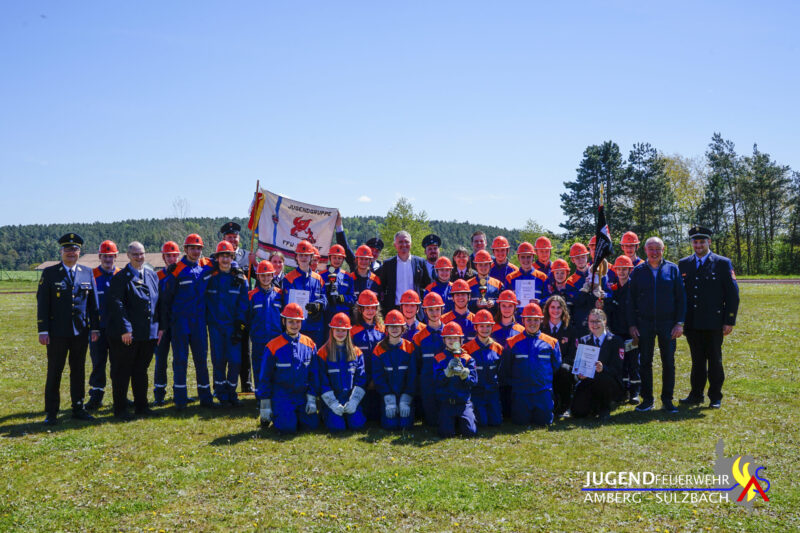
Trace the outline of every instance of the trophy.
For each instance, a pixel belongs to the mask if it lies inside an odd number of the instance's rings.
[[[477,307],[486,308],[491,305],[486,297],[487,289],[487,279],[479,279],[479,289],[481,296],[477,303]]]
[[[328,266],[328,271],[327,292],[329,296],[334,297],[338,296],[338,290],[336,284],[336,269],[332,266]]]

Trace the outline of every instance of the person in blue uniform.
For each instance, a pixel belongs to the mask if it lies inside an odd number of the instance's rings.
[[[371,265],[373,260],[371,250],[367,245],[362,245],[357,248],[355,255],[355,267],[349,274],[353,282],[353,298],[357,301],[362,291],[369,290],[375,293],[380,301],[383,295],[381,282],[379,277],[371,269]]]
[[[501,345],[503,349],[507,348],[507,340],[524,331],[524,327],[517,322],[517,310],[518,300],[512,290],[504,290],[498,298],[495,315],[495,324],[492,330],[492,338]],[[511,387],[508,382],[501,380],[499,388],[503,416],[507,418],[511,416]]]
[[[476,313],[474,323],[476,330],[476,338],[464,345],[464,351],[474,359],[477,373],[477,382],[473,384],[471,392],[471,399],[476,420],[478,426],[499,426],[502,422],[502,409],[499,388],[499,370],[503,347],[491,337],[495,321],[491,314],[488,310],[483,309]]]
[[[430,292],[423,298],[422,307],[426,317],[426,327],[418,332],[412,339],[415,349],[415,353],[418,372],[417,387],[418,403],[426,425],[433,426],[438,425],[438,413],[434,385],[434,357],[444,349],[444,345],[441,335],[443,325],[441,318],[445,306],[441,296],[435,292]]]
[[[452,285],[451,278],[452,269],[453,269],[451,261],[446,257],[440,257],[435,264],[433,280],[424,290],[423,294],[423,298],[432,292],[437,293],[442,299],[445,306],[444,311],[446,312],[451,310],[453,306],[452,299],[450,293]]]
[[[171,340],[171,331],[170,327],[163,324],[163,320],[160,319],[159,327],[162,328],[161,336],[157,343],[155,349],[154,382],[154,406],[161,406],[165,405],[165,400],[167,384],[167,369]],[[169,268],[177,263],[180,258],[180,249],[177,243],[173,241],[168,241],[163,244],[161,251],[165,267],[158,271],[157,275],[159,282],[159,298],[163,297],[164,289],[169,272]]]
[[[453,300],[453,309],[442,316],[442,322],[445,324],[454,321],[459,324],[467,341],[472,340],[475,336],[475,331],[472,323],[473,313],[469,311],[468,307],[471,290],[467,281],[462,279],[457,279],[453,284],[451,288],[451,296]]]
[[[284,305],[295,302],[306,302],[304,306],[305,317],[303,321],[302,333],[312,339],[314,343],[320,345],[324,343],[323,335],[324,331],[323,312],[327,304],[322,277],[311,269],[311,262],[315,249],[308,241],[304,240],[298,243],[296,247],[296,261],[298,266],[286,274],[283,280],[282,293],[284,300]]]
[[[425,324],[419,320],[420,308],[422,303],[417,292],[411,289],[404,292],[401,296],[400,305],[400,309],[406,322],[406,329],[403,338],[412,342],[414,336],[420,331],[425,328]]]
[[[100,244],[98,256],[101,264],[92,270],[94,276],[99,306],[99,338],[95,341],[91,341],[89,347],[92,369],[89,378],[88,400],[84,407],[89,411],[97,410],[102,404],[107,382],[106,375],[106,369],[109,356],[110,347],[106,333],[108,321],[108,310],[107,301],[111,280],[120,269],[114,265],[118,254],[118,248],[112,240],[105,240]]]
[[[534,242],[534,249],[537,259],[533,264],[534,268],[547,276],[549,276],[551,272],[551,261],[552,245],[550,239],[545,236],[541,236]]]
[[[158,335],[158,308],[159,282],[156,273],[145,266],[145,247],[135,240],[129,244],[127,251],[129,263],[112,278],[108,296],[108,318],[107,333],[110,346],[110,355],[114,416],[123,420],[129,420],[127,393],[129,385],[133,393],[135,414],[141,416],[153,414],[147,403],[148,369],[153,357]]]
[[[626,305],[627,306],[630,276],[631,271],[634,267],[633,263],[627,255],[620,255],[615,261],[614,265],[616,282],[610,283],[611,297],[604,300],[604,309],[608,317],[608,329],[613,333],[621,338],[626,349],[622,372],[622,379],[627,397],[621,400],[637,406],[641,400],[640,396],[641,380],[639,372],[639,351],[638,346],[634,346],[630,335]]]
[[[518,267],[509,262],[509,257],[510,243],[506,237],[502,236],[497,236],[493,241],[491,246],[494,257],[494,261],[491,269],[489,275],[494,278],[504,283],[508,275],[518,270]]]
[[[350,335],[351,325],[349,317],[344,313],[337,313],[329,322],[329,337],[327,342],[318,352],[319,393],[325,406],[322,415],[326,426],[330,431],[337,432],[347,429],[356,430],[362,428],[367,421],[360,404],[366,393],[366,377],[363,354],[353,343]]]
[[[477,425],[471,399],[471,390],[478,382],[478,377],[475,360],[472,356],[461,347],[463,336],[460,326],[454,321],[444,326],[442,336],[446,348],[435,356],[434,371],[434,378],[435,390],[438,406],[438,416],[439,420],[438,433],[440,437],[448,438],[456,435],[456,428],[463,436],[470,437],[475,436],[477,432]]]
[[[372,375],[378,395],[383,399],[383,410],[381,414],[381,425],[385,430],[404,429],[412,426],[414,421],[413,406],[413,395],[415,391],[417,371],[413,344],[402,337],[406,327],[402,312],[393,309],[387,315],[385,320],[386,336],[373,351]]]
[[[58,240],[61,250],[61,263],[43,269],[37,292],[37,318],[38,340],[47,349],[47,375],[45,389],[45,425],[54,425],[58,423],[57,415],[60,407],[60,384],[65,363],[69,360],[70,374],[70,394],[72,402],[72,418],[92,421],[92,416],[87,412],[83,404],[85,388],[85,361],[89,338],[96,342],[99,336],[99,307],[94,279],[90,268],[77,264],[83,240],[77,233],[67,233]]]
[[[505,288],[509,290],[513,290],[519,302],[517,313],[520,313],[525,306],[531,302],[538,304],[546,298],[547,284],[547,275],[535,269],[533,265],[534,255],[534,246],[527,242],[523,242],[518,246],[517,253],[520,264],[519,270],[508,275],[505,281]]]
[[[363,290],[359,296],[353,311],[353,326],[351,333],[354,345],[361,350],[364,358],[367,381],[367,392],[362,404],[364,413],[368,420],[380,420],[381,406],[382,402],[378,395],[373,378],[372,366],[374,350],[385,337],[385,331],[383,319],[379,307],[379,302],[377,294],[370,290]]]
[[[367,240],[365,244],[369,247],[372,253],[373,260],[371,266],[372,271],[377,273],[383,263],[380,259],[381,253],[385,245],[381,238],[377,237],[374,237]]]
[[[428,234],[422,239],[422,244],[425,254],[425,266],[428,272],[428,275],[431,280],[435,280],[435,265],[440,256],[440,249],[442,242],[440,237],[435,234]]]
[[[703,403],[706,381],[708,385],[709,407],[721,408],[724,373],[722,362],[722,346],[724,337],[730,334],[735,326],[739,303],[739,291],[731,260],[710,251],[712,233],[707,227],[695,226],[689,230],[694,254],[680,260],[678,264],[687,295],[687,313],[684,333],[689,345],[692,361],[690,382],[691,388],[688,396],[679,401],[684,404],[694,405]]]
[[[492,265],[492,258],[488,251],[484,250],[479,250],[475,255],[473,261],[477,274],[467,282],[471,290],[469,306],[470,311],[474,313],[481,309],[493,310],[496,304],[496,301],[503,289],[503,285],[502,281],[491,277],[490,272]]]
[[[561,354],[561,365],[554,374],[553,385],[555,403],[554,412],[555,417],[569,417],[575,383],[575,379],[572,373],[572,367],[574,363],[577,337],[575,333],[575,329],[571,324],[571,317],[565,301],[560,295],[554,295],[549,297],[544,306],[543,312],[544,316],[543,323],[540,329],[545,334],[557,340]]]
[[[271,262],[263,259],[256,268],[256,274],[258,286],[247,293],[249,301],[248,308],[247,321],[252,349],[252,363],[256,389],[257,389],[266,346],[267,343],[282,333],[281,311],[282,300],[279,288],[274,287],[272,281],[275,270]]]
[[[347,272],[341,268],[345,258],[345,250],[341,245],[335,244],[330,247],[329,254],[329,265],[327,273],[322,274],[327,303],[324,312],[326,331],[327,325],[335,314],[342,313],[349,315],[356,300],[353,277]]]

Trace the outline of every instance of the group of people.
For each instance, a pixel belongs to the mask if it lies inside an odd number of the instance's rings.
[[[57,424],[60,381],[65,361],[70,360],[73,417],[88,420],[104,398],[106,362],[110,360],[114,416],[130,420],[128,390],[132,387],[135,415],[153,414],[148,401],[148,368],[155,353],[154,404],[165,404],[168,355],[172,353],[174,406],[181,411],[190,401],[185,383],[191,349],[200,404],[210,408],[241,405],[236,388],[256,393],[261,424],[286,433],[323,424],[331,431],[360,428],[370,419],[387,429],[409,428],[418,417],[445,436],[475,434],[480,426],[496,426],[509,417],[516,424],[548,425],[558,417],[609,417],[614,403],[629,402],[643,413],[654,408],[652,362],[657,341],[662,364],[661,408],[674,414],[675,340],[685,334],[692,354],[691,391],[681,404],[700,405],[708,394],[710,408],[722,406],[722,338],[733,329],[738,309],[738,289],[730,260],[710,252],[711,231],[697,226],[688,231],[695,253],[675,264],[663,259],[664,244],[657,236],[646,239],[644,260],[637,255],[640,243],[634,232],[625,233],[620,242],[623,253],[612,262],[594,262],[594,242],[572,244],[568,259],[551,259],[552,245],[547,236],[516,247],[519,268],[509,261],[511,249],[506,237],[494,237],[490,247],[482,231],[472,235],[472,251],[458,246],[450,259],[440,254],[441,240],[436,234],[424,237],[425,258],[411,255],[411,236],[404,230],[394,235],[395,256],[380,262],[384,242],[375,237],[352,251],[340,219],[325,269],[318,273],[319,251],[308,241],[300,241],[294,250],[297,267],[284,272],[284,255],[277,251],[263,261],[239,247],[239,226],[231,221],[220,229],[223,238],[209,258],[203,257],[204,243],[196,233],[185,237],[183,251],[171,240],[161,248],[166,267],[157,273],[144,266],[144,247],[136,241],[127,246],[128,265],[116,268],[117,246],[109,240],[100,244],[100,266],[92,270],[77,263],[83,240],[74,232],[60,238],[62,262],[43,271],[38,294],[39,341],[47,347],[46,424]],[[591,377],[572,369],[579,345],[595,346],[599,354]],[[93,363],[88,402],[84,405],[84,360],[88,343]],[[210,343],[214,391],[208,375],[207,352]]]

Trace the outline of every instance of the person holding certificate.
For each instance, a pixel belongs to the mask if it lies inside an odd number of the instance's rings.
[[[285,306],[291,303],[295,303],[299,305],[304,314],[301,333],[311,338],[318,347],[324,343],[324,335],[323,312],[327,305],[327,299],[324,288],[324,283],[321,276],[312,269],[311,262],[316,250],[309,241],[303,240],[298,243],[295,250],[297,267],[285,275],[282,284],[282,291]]]

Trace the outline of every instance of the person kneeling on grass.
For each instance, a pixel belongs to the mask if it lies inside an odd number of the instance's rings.
[[[402,337],[407,323],[399,310],[391,310],[385,320],[386,336],[376,347],[373,352],[372,373],[377,392],[383,399],[383,410],[381,414],[381,426],[385,429],[407,428],[412,426],[414,420],[412,402],[415,389],[417,372],[414,345]]]
[[[288,303],[282,313],[285,332],[268,343],[265,350],[257,392],[259,401],[261,425],[266,426],[272,420],[277,431],[292,433],[296,432],[299,425],[309,429],[315,429],[319,423],[316,406],[317,360],[316,346],[310,338],[300,333],[303,320],[303,309],[296,303]]]
[[[436,397],[439,407],[438,413],[439,421],[438,431],[440,436],[445,438],[454,436],[456,432],[456,420],[461,433],[465,436],[474,436],[477,431],[475,416],[473,410],[470,391],[478,383],[478,377],[475,361],[469,354],[462,350],[461,345],[463,334],[461,326],[454,322],[450,322],[444,326],[442,333],[445,345],[445,350],[435,356],[435,364],[434,368]]]
[[[367,422],[359,402],[365,397],[366,375],[362,351],[354,346],[350,335],[351,325],[349,317],[343,313],[336,313],[329,323],[329,335],[327,343],[318,351],[318,368],[321,397],[326,406],[323,410],[323,418],[328,429],[332,431],[341,431],[347,429],[360,429]]]

